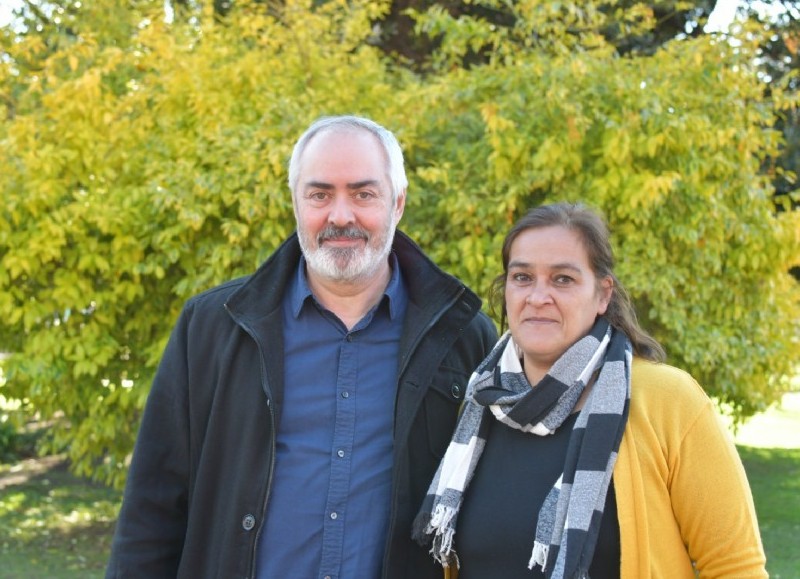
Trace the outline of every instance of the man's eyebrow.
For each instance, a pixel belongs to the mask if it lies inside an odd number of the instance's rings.
[[[380,184],[379,180],[373,179],[369,179],[346,184],[346,187],[351,190],[360,189],[365,187],[376,186]],[[310,181],[304,184],[306,188],[313,188],[327,190],[331,190],[335,188],[334,184],[318,181]]]
[[[309,188],[322,189],[329,190],[334,188],[334,185],[328,183],[317,181],[310,181],[304,184],[304,188]]]
[[[360,189],[366,187],[374,187],[380,185],[380,181],[376,179],[369,179],[351,183],[347,184],[348,189]]]

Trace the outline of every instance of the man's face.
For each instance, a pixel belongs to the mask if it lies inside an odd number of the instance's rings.
[[[306,259],[310,276],[318,275],[329,280],[350,283],[370,280],[388,267],[388,257],[396,226],[403,212],[405,197],[404,190],[393,202],[385,153],[378,139],[366,131],[333,129],[317,134],[308,144],[302,156],[294,203],[300,245]]]

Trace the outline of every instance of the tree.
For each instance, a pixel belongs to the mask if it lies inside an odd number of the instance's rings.
[[[775,400],[787,385],[780,378],[795,372],[798,334],[798,285],[786,272],[798,259],[798,212],[775,213],[770,176],[762,171],[763,160],[776,154],[781,140],[774,126],[777,111],[794,101],[777,89],[767,99],[755,63],[759,39],[743,33],[737,44],[726,37],[705,35],[673,41],[646,57],[632,53],[622,58],[604,39],[605,15],[582,6],[557,22],[550,46],[526,44],[531,28],[540,27],[541,6],[536,3],[519,3],[515,29],[503,30],[476,19],[454,18],[434,10],[420,24],[444,37],[439,59],[441,74],[426,89],[425,115],[415,121],[425,131],[419,141],[428,145],[413,159],[421,184],[437,205],[414,205],[411,212],[424,242],[444,266],[458,271],[484,295],[498,266],[500,240],[512,221],[532,205],[557,199],[581,200],[601,209],[609,219],[618,253],[620,277],[629,285],[644,322],[667,346],[670,361],[691,371],[709,391],[745,417]],[[466,69],[454,67],[468,51],[480,50],[491,45],[489,62]],[[651,15],[638,13],[639,25],[646,26]],[[585,30],[580,36],[566,30]]]
[[[293,141],[314,117],[327,112],[360,112],[395,126],[405,104],[395,95],[405,75],[389,75],[378,51],[367,44],[368,22],[385,8],[378,2],[332,2],[317,11],[301,0],[269,12],[245,5],[221,21],[210,10],[180,22],[167,22],[159,9],[129,14],[136,34],[125,43],[103,43],[87,29],[43,56],[40,67],[26,66],[41,45],[34,34],[4,44],[3,85],[14,113],[0,128],[0,185],[6,202],[0,213],[0,312],[2,345],[16,353],[6,365],[8,395],[24,399],[45,418],[64,415],[55,425],[53,445],[68,448],[77,471],[120,484],[154,369],[182,302],[190,295],[224,279],[250,271],[293,229],[293,216],[285,182],[285,164]]]
[[[600,5],[598,11],[604,15],[603,22],[596,22],[596,31],[622,55],[650,55],[675,39],[696,38],[707,33],[704,27],[717,4],[717,0],[698,0],[691,2],[667,0],[649,4],[648,25],[639,26],[642,4],[636,0],[624,0]],[[380,24],[383,30],[378,43],[386,52],[411,63],[415,69],[425,71],[430,55],[441,43],[441,35],[423,27],[414,26],[414,14],[439,11],[456,20],[480,19],[496,27],[513,29],[519,20],[510,2],[466,2],[462,0],[435,1],[431,0],[394,0],[390,11]],[[740,12],[762,26],[756,34],[761,43],[755,54],[767,94],[775,85],[795,96],[798,92],[798,47],[800,43],[800,13],[795,2],[787,0],[752,0],[741,3]],[[788,206],[797,208],[800,204],[797,176],[800,171],[800,113],[796,106],[790,105],[776,111],[777,117],[775,128],[783,134],[783,142],[776,154],[766,159],[763,168],[771,177],[775,186],[775,203],[779,211]],[[491,54],[490,49],[479,53],[472,50],[465,52],[464,65],[487,61]],[[800,280],[800,267],[793,270],[796,278]],[[541,36],[546,27],[536,31],[533,36]]]
[[[763,39],[758,55],[766,90],[769,94],[775,86],[795,96],[800,92],[800,10],[795,3],[777,0],[761,3],[759,9],[752,3],[748,3],[745,8],[746,13],[750,18],[759,23],[761,35]],[[776,126],[783,133],[784,141],[778,154],[768,159],[766,169],[772,175],[779,204],[800,207],[800,185],[797,180],[797,176],[800,171],[800,108],[790,105],[778,111]],[[796,277],[800,280],[800,271]]]
[[[432,10],[445,14],[452,19],[479,19],[493,26],[512,29],[519,24],[518,13],[514,8],[515,3],[507,1],[485,2],[475,2],[467,0],[392,0],[389,12],[378,22],[381,32],[376,41],[384,51],[419,70],[424,70],[431,54],[440,46],[441,36],[417,27],[415,16]],[[644,28],[631,26],[631,15],[635,16],[643,5],[635,0],[622,1],[597,4],[597,10],[605,16],[597,31],[623,55],[632,51],[650,53],[676,37],[697,36],[703,33],[703,25],[715,7],[717,0],[697,0],[693,2],[666,0],[648,4],[652,23]],[[490,52],[485,52],[479,60],[489,58]],[[473,61],[477,55],[471,54],[468,61]],[[536,36],[544,36],[541,31],[537,31]]]
[[[510,224],[530,206],[547,200],[580,199],[602,210],[610,221],[619,258],[619,273],[636,300],[644,322],[666,345],[671,361],[694,373],[710,393],[729,403],[741,418],[777,399],[792,368],[798,333],[798,287],[785,271],[800,260],[798,213],[772,211],[773,185],[761,169],[780,144],[775,112],[793,101],[780,88],[766,95],[754,69],[755,41],[743,32],[738,45],[707,35],[679,38],[651,51],[620,52],[608,38],[611,23],[624,22],[626,33],[643,39],[656,24],[653,12],[641,6],[617,12],[606,4],[536,2],[502,3],[511,20],[503,27],[486,17],[500,2],[474,0],[472,13],[455,16],[434,6],[416,25],[438,43],[419,75],[382,51],[374,24],[388,17],[389,1],[349,0],[235,3],[225,14],[186,1],[170,20],[159,1],[142,0],[129,10],[121,0],[102,0],[90,10],[71,2],[68,22],[2,33],[0,91],[7,115],[0,125],[0,186],[5,202],[0,211],[0,349],[10,350],[3,395],[24,400],[45,419],[57,418],[52,445],[67,446],[77,471],[120,485],[152,376],[173,323],[186,298],[221,281],[253,270],[295,226],[285,176],[291,144],[319,114],[362,113],[396,130],[405,147],[411,186],[403,227],[444,266],[484,295],[498,269],[499,245]],[[117,34],[103,28],[103,7],[115,15]]]

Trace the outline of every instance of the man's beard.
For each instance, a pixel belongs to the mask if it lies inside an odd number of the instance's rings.
[[[354,282],[369,278],[377,272],[386,261],[391,250],[396,225],[392,224],[385,230],[384,235],[373,240],[368,232],[354,226],[346,227],[327,226],[317,237],[314,249],[306,233],[298,229],[298,237],[302,251],[309,269],[318,275],[334,281]],[[366,242],[363,248],[339,248],[325,247],[324,243],[328,238],[343,238],[362,239]]]

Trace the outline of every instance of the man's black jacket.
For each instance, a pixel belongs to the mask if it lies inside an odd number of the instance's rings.
[[[281,306],[288,278],[295,273],[301,253],[294,234],[251,276],[231,281],[188,300],[168,343],[149,394],[128,477],[106,578],[254,578],[257,540],[263,521],[273,472],[276,425],[279,417],[284,381]],[[393,500],[382,577],[386,579],[439,579],[442,573],[427,552],[410,539],[411,524],[450,438],[470,374],[497,340],[494,324],[480,311],[480,299],[460,282],[436,267],[408,237],[397,231],[393,245],[410,296],[401,340],[394,426]]]

